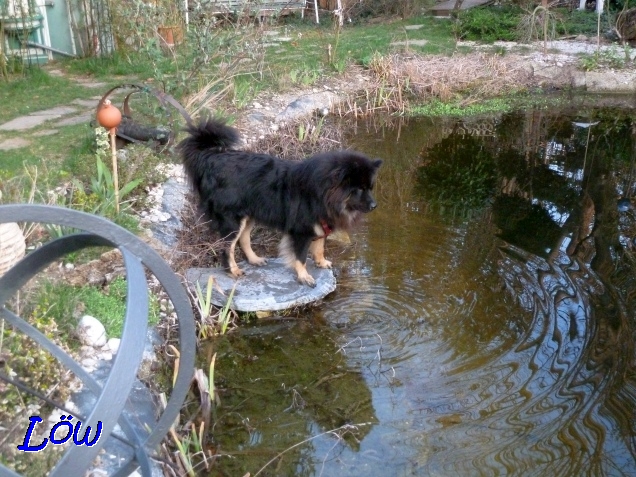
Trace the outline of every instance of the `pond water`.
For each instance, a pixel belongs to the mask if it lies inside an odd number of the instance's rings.
[[[216,352],[216,382],[222,404],[215,410],[211,439],[219,456],[213,471],[219,475],[380,476],[518,475],[563,476],[636,475],[636,361],[634,355],[636,287],[636,216],[629,200],[636,188],[636,126],[627,110],[583,106],[573,100],[565,107],[467,119],[416,119],[402,123],[358,124],[350,139],[352,146],[385,160],[376,191],[379,206],[352,237],[351,246],[327,248],[338,273],[338,289],[318,306],[290,319],[261,321],[213,344],[209,353]]]

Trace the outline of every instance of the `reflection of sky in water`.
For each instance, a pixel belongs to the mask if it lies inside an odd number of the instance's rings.
[[[570,217],[570,213],[559,210],[559,207],[548,201],[543,201],[536,199],[532,201],[533,205],[540,205],[543,209],[547,211],[551,218],[557,225],[562,226],[566,223],[567,219]]]

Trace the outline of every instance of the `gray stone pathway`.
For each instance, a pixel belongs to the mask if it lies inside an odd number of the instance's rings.
[[[76,112],[77,108],[66,106],[61,106],[31,113],[27,115],[16,118],[0,125],[0,130],[5,131],[22,131],[34,128],[43,124],[48,121],[60,118],[62,117]]]
[[[96,107],[101,95],[90,99],[74,99],[69,106],[59,106],[30,113],[13,119],[0,125],[0,150],[13,150],[29,146],[32,142],[30,137],[38,137],[57,134],[59,127],[89,123],[94,116]],[[79,79],[76,81],[83,87],[106,90],[108,84]],[[29,133],[25,136],[4,138],[1,132],[14,133]],[[31,131],[51,121],[51,128],[39,131]],[[48,72],[55,76],[64,76],[60,70],[52,70]]]

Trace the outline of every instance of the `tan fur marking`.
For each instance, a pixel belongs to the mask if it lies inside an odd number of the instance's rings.
[[[311,242],[309,252],[317,267],[322,268],[332,268],[332,262],[325,259],[324,254],[324,250],[325,238],[319,238]]]
[[[300,283],[314,287],[316,283],[314,278],[309,274],[306,268],[305,264],[304,264],[297,260],[295,260],[293,266],[293,267],[297,274],[297,278]]]
[[[284,235],[279,245],[279,256],[284,259],[285,264],[292,269],[296,260],[295,254],[292,247],[292,243],[291,239],[288,235]]]
[[[305,265],[296,259],[295,254],[293,250],[291,238],[287,235],[284,235],[279,246],[279,255],[285,262],[288,267],[293,268],[297,275],[297,278],[300,283],[311,286],[315,286],[315,280],[308,272]]]
[[[235,260],[235,248],[238,241],[245,229],[249,218],[245,218],[241,220],[240,227],[238,231],[235,239],[233,240],[228,248],[228,260],[229,264],[230,272],[234,277],[238,277],[243,275],[243,271],[239,268]]]
[[[238,239],[239,244],[245,255],[247,259],[250,264],[258,266],[262,266],[267,263],[267,259],[259,256],[255,253],[251,247],[251,231],[255,225],[255,221],[249,218],[247,218],[246,224],[244,229]]]

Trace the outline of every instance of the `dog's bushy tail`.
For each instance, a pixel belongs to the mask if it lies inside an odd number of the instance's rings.
[[[228,150],[239,143],[239,134],[237,130],[226,125],[225,121],[213,118],[202,119],[198,124],[191,124],[185,129],[190,135],[180,142],[176,149],[181,155],[185,171],[194,190],[200,194],[203,179],[211,161],[215,160],[216,154]]]
[[[237,130],[226,125],[226,122],[220,119],[213,118],[203,119],[197,124],[190,124],[186,129],[190,136],[181,141],[177,147],[182,156],[185,164],[189,161],[195,160],[199,153],[205,151],[216,152],[220,152],[231,148],[239,143],[240,136]]]

